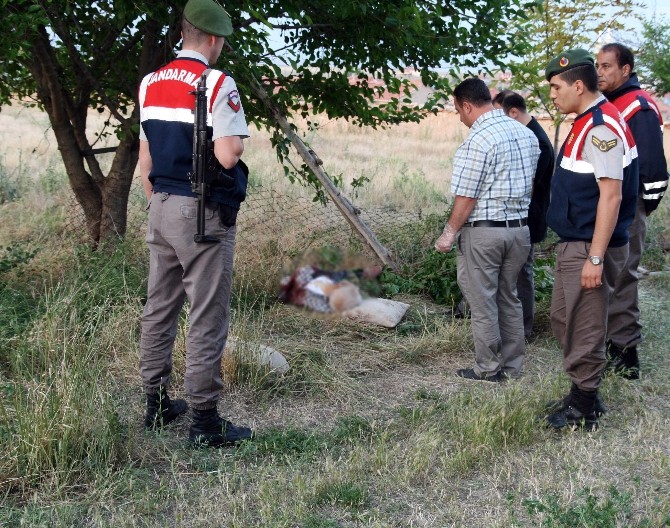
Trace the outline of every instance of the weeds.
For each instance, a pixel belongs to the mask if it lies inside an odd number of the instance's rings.
[[[592,494],[591,489],[582,489],[575,498],[565,505],[558,496],[550,494],[541,499],[525,499],[521,502],[531,516],[540,518],[540,520],[531,519],[532,526],[543,526],[549,528],[572,528],[580,526],[592,528],[609,528],[615,526],[627,525],[631,520],[631,507],[632,499],[630,494],[620,491],[612,485],[608,490],[607,496],[602,498]],[[646,521],[639,521],[637,526],[652,526]]]
[[[12,171],[8,170],[3,158],[4,157],[0,157],[0,204],[17,201],[25,191],[26,186],[28,183],[24,175],[17,171]]]
[[[364,418],[357,416],[341,417],[334,429],[329,432],[317,432],[307,433],[302,430],[291,428],[281,429],[277,428],[266,430],[252,442],[245,443],[236,453],[236,458],[245,459],[253,458],[270,457],[276,460],[295,461],[300,460],[305,461],[313,458],[323,451],[337,451],[340,447],[371,439],[374,434],[373,426]]]
[[[302,460],[311,460],[323,450],[328,447],[328,437],[318,433],[309,433],[301,430],[288,428],[290,429],[269,429],[252,442],[246,443],[237,450],[236,457],[243,459],[263,457],[271,457],[275,462],[286,461],[297,459]]]
[[[399,413],[409,430],[423,431],[432,428],[436,429],[441,440],[432,456],[437,454],[442,446],[451,455],[442,459],[443,470],[455,475],[470,471],[482,462],[482,447],[493,453],[517,449],[537,441],[542,431],[537,425],[539,412],[535,406],[528,405],[527,396],[523,388],[517,385],[513,385],[502,391],[483,391],[473,388],[462,392],[448,399],[422,389],[416,395],[418,400],[430,404],[400,408]]]
[[[51,488],[54,493],[88,480],[101,472],[111,472],[125,458],[127,438],[123,419],[118,413],[119,403],[114,394],[114,385],[109,376],[107,354],[112,346],[118,346],[120,335],[110,336],[108,330],[127,307],[129,295],[132,299],[140,282],[134,283],[133,267],[120,249],[115,255],[98,255],[86,250],[78,254],[64,281],[55,281],[38,296],[28,298],[22,311],[3,311],[4,322],[14,331],[5,335],[3,353],[9,379],[2,385],[6,396],[0,409],[0,436],[9,440],[2,444],[2,468],[13,477],[3,485],[22,488],[40,483]],[[21,298],[20,290],[5,288],[3,294]]]
[[[333,436],[334,440],[341,443],[348,442],[352,443],[363,440],[369,440],[375,435],[374,425],[370,423],[368,419],[358,416],[351,416],[339,419],[336,427],[333,432]]]
[[[359,485],[349,482],[337,482],[325,484],[316,491],[314,500],[317,505],[325,504],[338,505],[350,508],[360,508],[365,506],[369,500],[367,491]]]
[[[304,528],[341,528],[342,525],[337,521],[332,519],[326,518],[319,515],[315,515],[309,514],[305,519],[303,524]]]
[[[7,247],[0,250],[0,274],[4,273],[25,264],[33,258],[37,252],[36,249],[19,245],[21,246]]]
[[[409,173],[408,167],[405,164],[400,170],[400,174],[393,178],[393,189],[399,194],[418,203],[435,203],[441,200],[442,196],[434,184],[426,180],[425,175],[420,169],[418,171]]]
[[[661,202],[661,206],[647,218],[647,226],[646,245],[645,250],[642,255],[640,265],[651,271],[661,271],[667,268],[670,263],[670,253],[668,253],[670,238],[670,214],[669,209],[664,202]]]
[[[668,525],[667,396],[667,276],[647,280],[642,295],[645,330],[643,379],[636,385],[606,378],[603,391],[611,408],[597,435],[551,435],[536,422],[544,403],[565,392],[558,346],[544,324],[535,325],[540,335],[528,348],[526,373],[522,379],[497,387],[456,379],[452,371],[472,361],[470,321],[450,321],[449,309],[455,298],[455,252],[444,256],[429,249],[444,225],[445,215],[431,215],[410,224],[377,233],[392,249],[404,272],[381,277],[388,294],[401,294],[411,307],[401,325],[390,330],[312,314],[275,303],[275,289],[283,265],[304,255],[305,246],[322,267],[350,269],[361,246],[356,241],[301,237],[304,231],[268,233],[269,242],[251,240],[236,258],[230,334],[244,344],[231,355],[219,410],[233,421],[252,425],[259,436],[235,449],[193,451],[186,446],[188,417],[151,436],[141,429],[143,408],[137,371],[139,326],[148,262],[143,242],[131,239],[119,248],[94,251],[43,234],[58,232],[63,212],[48,208],[37,213],[14,202],[2,205],[3,248],[0,294],[0,524],[35,526],[208,526],[301,528],[439,526],[657,526]],[[433,200],[436,179],[420,194],[424,174],[397,176],[401,161],[374,161],[385,173],[343,171],[371,176],[359,193],[384,202],[389,190]],[[173,387],[182,398],[187,310],[182,313],[174,356]],[[280,376],[255,359],[260,343],[277,349],[286,357],[291,370]],[[551,290],[551,262],[538,258],[535,274],[541,319]],[[62,193],[57,173],[44,175],[38,192]],[[444,172],[449,160],[432,158],[429,162]],[[534,497],[517,504],[503,501],[505,497]],[[373,187],[381,176],[387,177],[383,193]],[[661,237],[664,209],[657,231],[651,228],[651,237]],[[627,490],[631,478],[640,478],[640,486]],[[20,212],[21,221],[6,222]],[[398,196],[389,201],[407,206]],[[452,131],[442,120],[440,131]]]
[[[457,283],[456,273],[457,267],[455,250],[448,253],[441,253],[433,249],[432,245],[441,232],[446,219],[437,215],[429,215],[426,219],[395,234],[398,245],[405,248],[404,252],[399,254],[399,260],[402,264],[402,271],[397,273],[386,269],[381,277],[382,289],[387,295],[392,296],[402,293],[407,294],[421,294],[426,295],[438,303],[450,305],[456,305],[462,296]],[[406,240],[406,246],[401,242]]]
[[[553,255],[535,258],[533,265],[533,270],[535,293],[535,298],[537,302],[550,302],[553,288],[553,270],[555,263],[555,259]]]

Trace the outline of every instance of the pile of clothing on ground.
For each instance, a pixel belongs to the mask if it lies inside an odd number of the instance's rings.
[[[382,266],[372,266],[351,271],[327,271],[314,266],[302,266],[291,275],[281,279],[279,298],[280,302],[306,308],[317,312],[338,314],[355,321],[391,328],[395,327],[401,321],[410,305],[406,303],[385,298],[369,297],[363,298],[359,284],[372,291],[381,292],[381,284],[379,280],[382,270]]]
[[[380,275],[382,270],[381,266],[372,266],[351,271],[327,271],[314,266],[307,265],[299,268],[290,276],[283,277],[280,282],[280,291],[279,298],[280,302],[308,308],[315,311],[324,313],[335,312],[342,312],[353,309],[363,303],[363,299],[358,282],[362,279],[375,279]]]

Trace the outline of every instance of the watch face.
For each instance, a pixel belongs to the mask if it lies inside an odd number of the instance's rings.
[[[596,256],[589,256],[589,259],[593,265],[600,265],[602,261],[602,260],[600,257]]]

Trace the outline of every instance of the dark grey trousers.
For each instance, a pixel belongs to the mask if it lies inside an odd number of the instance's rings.
[[[532,243],[528,256],[519,273],[517,281],[517,293],[522,305],[524,333],[525,338],[529,339],[533,331],[533,327],[535,310],[535,294],[533,268],[534,258],[534,246]]]
[[[186,298],[189,305],[189,326],[186,341],[186,366],[184,378],[185,391],[194,409],[206,409],[215,407],[223,385],[220,372],[221,360],[228,333],[230,317],[230,300],[236,227],[227,228],[221,223],[217,210],[208,207],[206,211],[206,234],[220,238],[218,243],[194,243],[197,201],[193,198],[155,193],[151,200],[148,231],[146,239],[150,252],[150,265],[147,300],[142,320],[140,371],[145,392],[154,394],[160,385],[169,385],[172,368],[172,355],[181,310]]]
[[[615,288],[610,301],[609,309],[607,338],[612,340],[613,344],[621,348],[638,345],[642,340],[641,325],[639,320],[640,314],[638,303],[638,282],[639,276],[637,271],[644,249],[647,229],[646,218],[646,213],[642,198],[638,198],[636,212],[633,223],[629,229],[629,253],[625,265],[615,280]]]

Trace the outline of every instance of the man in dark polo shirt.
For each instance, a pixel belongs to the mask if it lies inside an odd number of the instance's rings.
[[[534,245],[545,239],[547,232],[546,215],[549,203],[551,179],[554,169],[555,153],[552,145],[545,131],[538,121],[528,113],[526,103],[523,97],[519,94],[510,90],[503,90],[494,97],[493,104],[495,108],[501,108],[507,115],[524,125],[535,134],[539,142],[540,154],[534,176],[531,200],[528,213],[528,225],[530,233],[531,247],[528,257],[518,276],[517,285],[517,293],[523,307],[524,334],[526,339],[530,339],[533,331],[535,300],[535,294],[533,270],[534,256]]]

